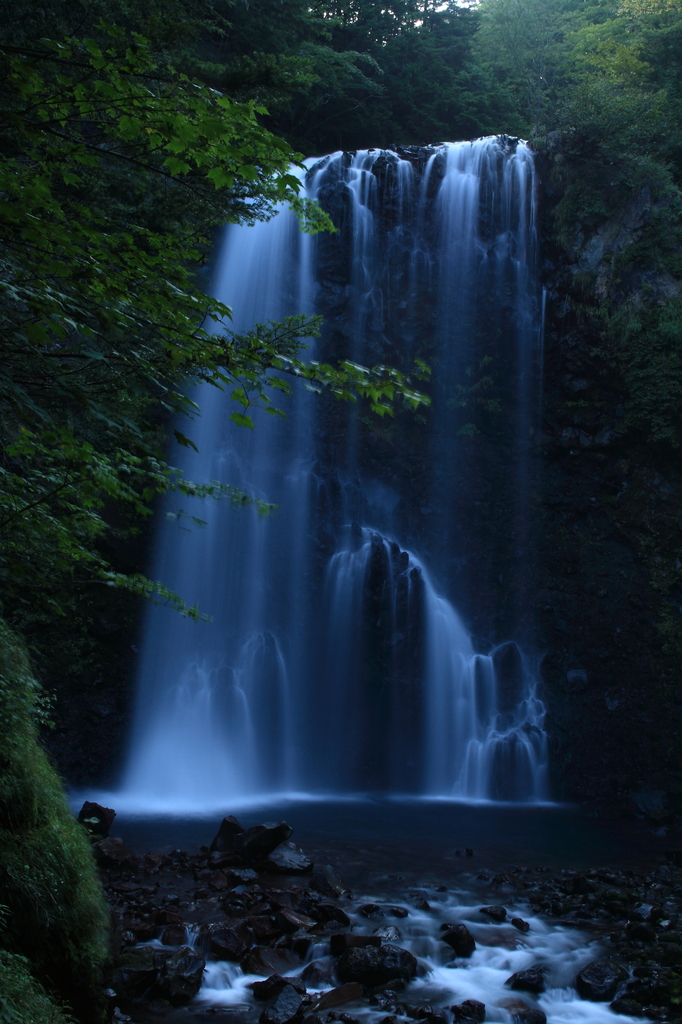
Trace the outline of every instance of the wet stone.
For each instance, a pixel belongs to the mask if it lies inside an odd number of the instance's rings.
[[[615,961],[603,960],[597,960],[590,963],[579,972],[576,978],[576,987],[581,998],[594,1001],[608,1001],[613,999],[619,987],[628,977],[628,971],[623,965]]]
[[[279,994],[286,985],[290,985],[301,995],[306,994],[306,987],[301,977],[289,978],[283,978],[280,974],[275,974],[261,982],[254,982],[249,986],[253,992],[255,998],[260,1001],[266,1001],[272,999]]]
[[[656,942],[657,934],[653,926],[646,922],[642,921],[640,922],[632,922],[628,924],[626,930],[629,938],[633,940],[646,943]]]
[[[512,1010],[512,1018],[513,1024],[547,1024],[547,1016],[541,1009],[524,1007]]]
[[[330,942],[331,952],[333,956],[340,956],[347,948],[361,948],[367,946],[371,946],[380,947],[382,943],[381,937],[374,935],[369,936],[365,935],[356,935],[349,933],[331,935]]]
[[[357,982],[349,982],[332,989],[321,996],[317,1005],[318,1011],[328,1009],[361,999],[363,995],[363,986]]]
[[[334,870],[330,865],[325,865],[315,870],[309,884],[312,889],[324,896],[334,898],[340,896],[344,891],[344,887],[340,879]]]
[[[198,992],[202,982],[205,962],[196,952],[185,945],[165,961],[158,983],[158,988],[161,996],[166,998],[174,1005],[181,1005],[191,1000]]]
[[[496,922],[500,923],[506,920],[507,916],[507,911],[503,906],[497,905],[493,905],[491,906],[483,907],[479,908],[480,912]]]
[[[485,1020],[485,1004],[475,999],[469,999],[460,1004],[454,1005],[450,1008],[453,1014],[454,1022],[462,1022],[462,1024],[482,1024]]]
[[[358,913],[364,917],[370,919],[381,919],[384,915],[384,907],[375,903],[368,903],[358,907]]]
[[[465,924],[458,924],[452,926],[441,934],[441,939],[449,945],[458,957],[468,958],[472,955],[476,948],[476,944],[474,939]]]
[[[545,977],[547,969],[544,965],[537,965],[530,968],[514,973],[505,983],[515,990],[527,991],[534,993],[540,993],[544,991],[546,987],[546,982]]]
[[[302,1002],[302,995],[290,984],[285,984],[266,1007],[261,1014],[259,1019],[262,1024],[285,1024],[297,1015]]]
[[[225,927],[211,932],[210,939],[210,951],[218,960],[238,961],[246,952],[248,944],[242,932],[245,929],[237,929]]]
[[[637,1017],[645,1015],[642,1005],[633,999],[627,998],[619,998],[610,1003],[610,1009],[617,1014]]]
[[[236,852],[239,846],[238,837],[244,834],[245,829],[237,820],[234,816],[231,815],[222,821],[217,833],[210,845],[210,852]]]
[[[305,854],[303,850],[291,842],[283,842],[276,847],[266,858],[258,862],[257,866],[260,871],[277,874],[307,874],[313,870],[314,862]]]
[[[244,973],[260,975],[266,977],[276,974],[286,974],[301,964],[298,957],[287,949],[275,949],[265,946],[255,946],[246,956],[241,963]]]
[[[339,907],[334,904],[324,902],[320,902],[310,909],[310,916],[314,918],[317,923],[324,925],[332,923],[346,927],[350,926],[351,922],[347,914]]]
[[[108,836],[93,844],[93,852],[98,863],[103,867],[135,870],[138,865],[138,857],[134,852],[125,846],[122,837]]]
[[[184,944],[187,940],[187,934],[185,926],[181,923],[173,923],[167,924],[161,935],[161,944],[168,946],[179,946]]]
[[[280,929],[286,933],[293,933],[301,929],[307,930],[315,926],[316,922],[314,919],[303,914],[287,908],[284,908],[275,915],[275,922]]]
[[[417,972],[417,960],[409,951],[397,946],[387,944],[380,947],[351,948],[345,951],[338,960],[337,973],[342,982],[358,981],[370,989],[396,980],[409,981]]]
[[[313,988],[319,988],[329,985],[331,986],[336,984],[335,973],[336,963],[333,957],[318,958],[305,966],[300,976],[306,984]]]
[[[286,842],[292,834],[293,830],[286,822],[270,822],[248,829],[239,836],[237,842],[237,852],[241,853],[245,861],[250,862],[258,861],[268,857],[280,844]]]

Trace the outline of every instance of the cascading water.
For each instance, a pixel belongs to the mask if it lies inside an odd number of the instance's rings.
[[[398,792],[464,799],[546,800],[547,755],[535,667],[514,643],[499,644],[504,625],[523,626],[523,585],[510,588],[512,617],[490,613],[488,654],[477,653],[453,606],[484,604],[464,567],[474,543],[466,525],[478,500],[468,441],[479,428],[468,421],[482,389],[469,367],[497,359],[511,452],[499,486],[509,499],[508,572],[518,581],[528,550],[529,441],[535,420],[536,373],[541,327],[534,273],[533,160],[523,143],[493,138],[423,150],[335,154],[311,165],[305,185],[339,224],[339,234],[312,240],[300,234],[292,214],[283,211],[270,222],[227,230],[214,285],[218,298],[233,305],[237,331],[296,312],[323,313],[322,356],[409,364],[416,355],[435,365],[431,422],[403,429],[420,432],[405,458],[395,454],[354,409],[322,410],[302,388],[284,403],[287,421],[258,414],[253,432],[234,426],[229,398],[207,386],[201,391],[197,454],[182,452],[180,466],[192,479],[219,479],[279,506],[269,517],[206,502],[200,513],[207,526],[189,531],[170,518],[158,537],[154,574],[213,617],[212,623],[185,623],[163,608],[149,611],[139,669],[139,694],[132,745],[119,802],[197,811],[279,791]]]

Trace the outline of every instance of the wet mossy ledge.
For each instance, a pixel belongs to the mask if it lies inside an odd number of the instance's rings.
[[[40,690],[33,677],[25,647],[0,619],[0,905],[4,923],[0,933],[0,1021],[60,1024],[76,1019],[84,1024],[99,1024],[105,1017],[102,980],[108,949],[108,914],[100,888],[88,837],[69,811],[61,781],[38,742],[37,723],[40,717]]]

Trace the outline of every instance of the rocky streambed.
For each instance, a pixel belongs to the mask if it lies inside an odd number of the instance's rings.
[[[343,885],[343,864],[315,864],[291,839],[292,829],[282,821],[246,829],[233,816],[223,821],[212,842],[195,853],[170,848],[139,856],[114,837],[96,839],[95,849],[113,916],[115,967],[108,992],[113,1020],[139,1023],[231,1021],[242,1024],[408,1024],[411,1020],[434,1024],[486,1021],[567,1024],[646,1020],[682,1024],[682,871],[675,855],[648,871],[599,868],[580,872],[514,864],[499,872],[477,869],[475,851],[461,849],[462,869],[453,882],[426,877],[417,884],[393,874],[371,876],[352,892]]]

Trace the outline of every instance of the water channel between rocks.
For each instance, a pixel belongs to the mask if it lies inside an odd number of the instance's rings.
[[[632,929],[639,920],[653,920],[651,905],[667,908],[655,922],[659,949],[675,939],[681,878],[665,859],[666,841],[642,823],[587,819],[569,807],[475,806],[436,801],[377,799],[293,802],[240,809],[236,814],[244,827],[285,818],[294,829],[293,839],[316,864],[316,872],[330,864],[345,890],[332,896],[311,892],[311,875],[262,875],[246,886],[214,892],[195,852],[214,837],[221,815],[206,818],[118,817],[114,829],[136,853],[173,848],[190,854],[154,871],[148,859],[142,880],[111,872],[104,876],[114,903],[135,899],[135,884],[142,885],[150,908],[174,907],[187,927],[185,942],[206,955],[210,931],[235,925],[235,916],[276,917],[283,907],[318,916],[319,899],[339,908],[339,918],[263,943],[293,959],[256,974],[246,961],[208,958],[200,991],[189,1004],[175,1008],[157,999],[123,1006],[125,1014],[140,1024],[162,1019],[175,1024],[210,1021],[265,1022],[267,1002],[255,999],[251,985],[272,974],[303,976],[307,992],[297,1020],[313,1012],[308,1024],[340,1021],[344,1024],[408,1024],[412,1019],[432,1024],[479,1020],[452,1009],[473,1000],[485,1003],[485,1021],[514,1022],[564,1024],[676,1020],[655,1008],[651,1015],[616,1014],[609,1006],[613,993],[601,1003],[578,997],[575,975],[591,961],[607,959],[626,964],[618,995],[641,984],[642,943],[632,942]],[[342,984],[338,960],[330,957],[331,934],[379,935],[383,943],[409,950],[419,961],[418,974],[405,985],[389,983],[383,992],[368,991],[359,999],[318,1007],[320,994]],[[446,926],[465,925],[477,945],[470,957],[461,957],[443,941]],[[510,976],[540,964],[545,970],[541,993],[509,987]],[[614,893],[630,893],[628,911],[613,911]],[[502,906],[507,914],[500,922],[480,910],[488,906]],[[168,953],[158,938],[146,941]]]

